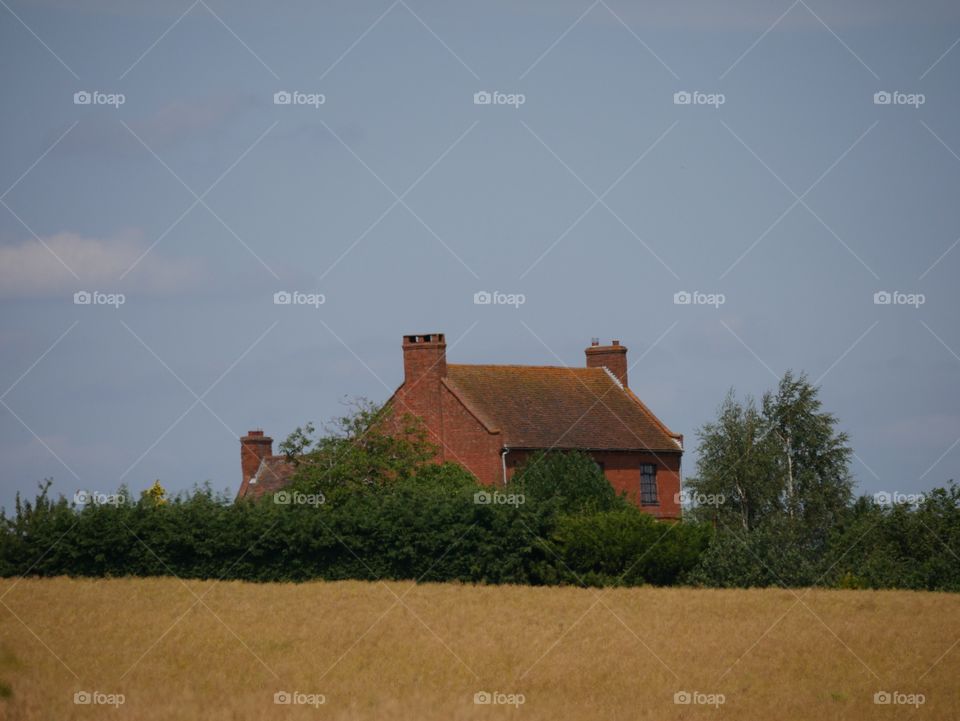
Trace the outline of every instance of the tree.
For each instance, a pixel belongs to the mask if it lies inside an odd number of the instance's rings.
[[[735,524],[745,532],[769,522],[787,520],[783,528],[801,527],[810,539],[822,543],[852,498],[852,479],[848,467],[852,453],[846,433],[837,431],[837,417],[822,410],[817,388],[810,383],[805,374],[796,376],[789,370],[780,381],[776,390],[765,393],[759,406],[750,398],[739,402],[731,389],[720,408],[717,421],[705,424],[698,432],[700,443],[696,477],[686,483],[698,496],[705,495],[724,499],[717,508],[699,508],[695,512],[700,518]]]
[[[559,511],[572,513],[603,511],[623,507],[625,502],[619,497],[594,460],[587,454],[576,451],[542,451],[534,454],[518,470],[511,480],[510,487],[525,495],[527,501],[553,503]]]
[[[763,400],[763,415],[770,427],[770,433],[778,446],[778,477],[782,479],[784,507],[789,517],[797,519],[808,529],[826,530],[833,526],[852,499],[853,480],[849,472],[849,464],[852,454],[847,434],[836,430],[837,418],[831,414],[823,411],[817,388],[811,385],[804,373],[796,377],[788,370],[780,382],[776,393],[765,393]]]
[[[392,407],[379,405],[360,399],[349,403],[350,412],[325,425],[323,435],[315,436],[314,426],[309,424],[297,429],[280,445],[280,449],[297,468],[293,478],[294,485],[301,490],[327,493],[348,488],[371,487],[412,477],[420,466],[435,457],[437,448],[427,441],[427,432],[421,420],[410,414],[398,414]]]
[[[776,448],[768,437],[769,426],[751,397],[739,402],[731,389],[719,408],[717,420],[706,424],[698,430],[699,448],[696,477],[687,479],[687,486],[693,491],[695,497],[721,499],[716,506],[695,508],[692,515],[701,519],[739,527],[744,531],[750,531],[763,519],[781,510],[781,500],[776,475],[777,471]]]
[[[151,487],[141,493],[141,497],[146,501],[155,505],[162,505],[167,503],[167,493],[165,488],[160,483],[158,478]]]

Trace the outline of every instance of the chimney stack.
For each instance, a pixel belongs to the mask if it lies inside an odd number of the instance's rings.
[[[591,368],[605,367],[621,382],[624,387],[628,387],[627,378],[627,348],[621,345],[619,340],[613,340],[610,346],[600,346],[598,339],[593,339],[590,347],[585,350],[586,360],[586,367]]]
[[[401,414],[410,413],[421,418],[428,429],[439,438],[443,437],[442,393],[442,380],[447,374],[445,337],[443,333],[404,335],[402,344],[404,371],[404,380],[402,388],[398,395],[397,411]]]
[[[263,430],[250,430],[246,436],[241,437],[241,462],[244,486],[255,475],[263,459],[272,455],[272,438],[265,436]]]
[[[408,391],[421,384],[439,387],[439,380],[446,376],[446,346],[444,334],[440,333],[408,335],[403,337],[404,383]]]

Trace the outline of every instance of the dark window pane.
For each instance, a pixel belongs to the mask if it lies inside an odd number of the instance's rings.
[[[646,505],[657,505],[658,501],[657,496],[656,473],[656,468],[655,464],[647,464],[645,463],[640,465],[641,478],[640,480],[641,504]]]

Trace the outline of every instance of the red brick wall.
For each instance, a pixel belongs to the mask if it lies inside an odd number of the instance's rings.
[[[447,387],[442,387],[443,428],[444,440],[447,447],[443,451],[443,459],[459,463],[472,473],[484,484],[493,485],[502,483],[502,472],[500,454],[502,442],[500,434],[490,433],[476,417],[466,409],[460,401]]]
[[[458,463],[475,475],[481,482],[489,485],[502,482],[502,471],[500,458],[501,436],[487,431],[485,427],[438,378],[431,374],[409,387],[406,381],[398,391],[392,403],[396,414],[411,413],[421,418],[427,430],[427,440],[438,448],[437,462],[450,461]]]

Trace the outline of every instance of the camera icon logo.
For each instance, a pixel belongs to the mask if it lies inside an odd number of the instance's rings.
[[[291,104],[292,100],[292,96],[290,92],[286,91],[279,91],[274,93],[273,99],[274,105],[287,105]]]
[[[892,96],[890,92],[884,91],[879,91],[874,94],[874,105],[886,105],[891,104],[892,100]]]
[[[490,693],[485,691],[481,691],[474,694],[474,703],[477,705],[488,705],[492,703],[492,697]]]
[[[479,91],[473,94],[473,101],[475,105],[487,105],[492,103],[492,96],[490,92],[484,91]]]
[[[285,491],[279,491],[274,494],[274,503],[281,505],[289,505],[292,500],[292,496],[289,491],[283,490]]]
[[[92,96],[90,92],[86,91],[79,91],[74,93],[73,97],[73,101],[75,105],[87,105],[91,104],[92,100]]]
[[[287,305],[292,303],[292,294],[286,291],[279,291],[274,293],[273,297],[273,301],[275,305]]]
[[[879,505],[887,506],[892,505],[893,501],[893,495],[889,492],[885,491],[881,491],[874,494],[874,502]]]
[[[687,91],[679,91],[674,93],[673,97],[673,101],[675,105],[686,105],[691,104],[692,100],[692,94]]]
[[[91,304],[92,300],[92,294],[87,291],[79,291],[74,293],[73,300],[74,304],[79,305],[86,305]]]
[[[482,505],[488,505],[492,503],[493,497],[491,493],[486,491],[479,491],[474,494],[474,503]]]
[[[288,705],[292,703],[292,698],[291,694],[285,691],[279,691],[274,693],[274,703],[279,704]]]
[[[885,691],[879,691],[874,694],[873,700],[875,704],[882,705],[888,705],[892,703],[892,697],[890,693]]]
[[[892,294],[887,291],[878,291],[874,293],[873,300],[874,304],[879,305],[884,305],[891,304],[892,300]]]
[[[479,305],[484,305],[492,303],[492,294],[487,291],[479,291],[474,293],[473,300],[474,304]]]
[[[74,500],[75,504],[80,505],[84,505],[88,504],[91,500],[91,494],[85,490],[81,490],[76,492],[74,496]]]
[[[680,291],[674,294],[673,299],[674,304],[680,305],[684,305],[692,303],[692,296],[690,292],[684,291]]]
[[[92,703],[92,696],[90,692],[84,691],[79,691],[74,693],[73,699],[75,704],[82,705],[88,705]]]
[[[673,699],[675,704],[681,704],[686,705],[692,703],[692,698],[691,694],[687,691],[679,691],[674,693]]]

